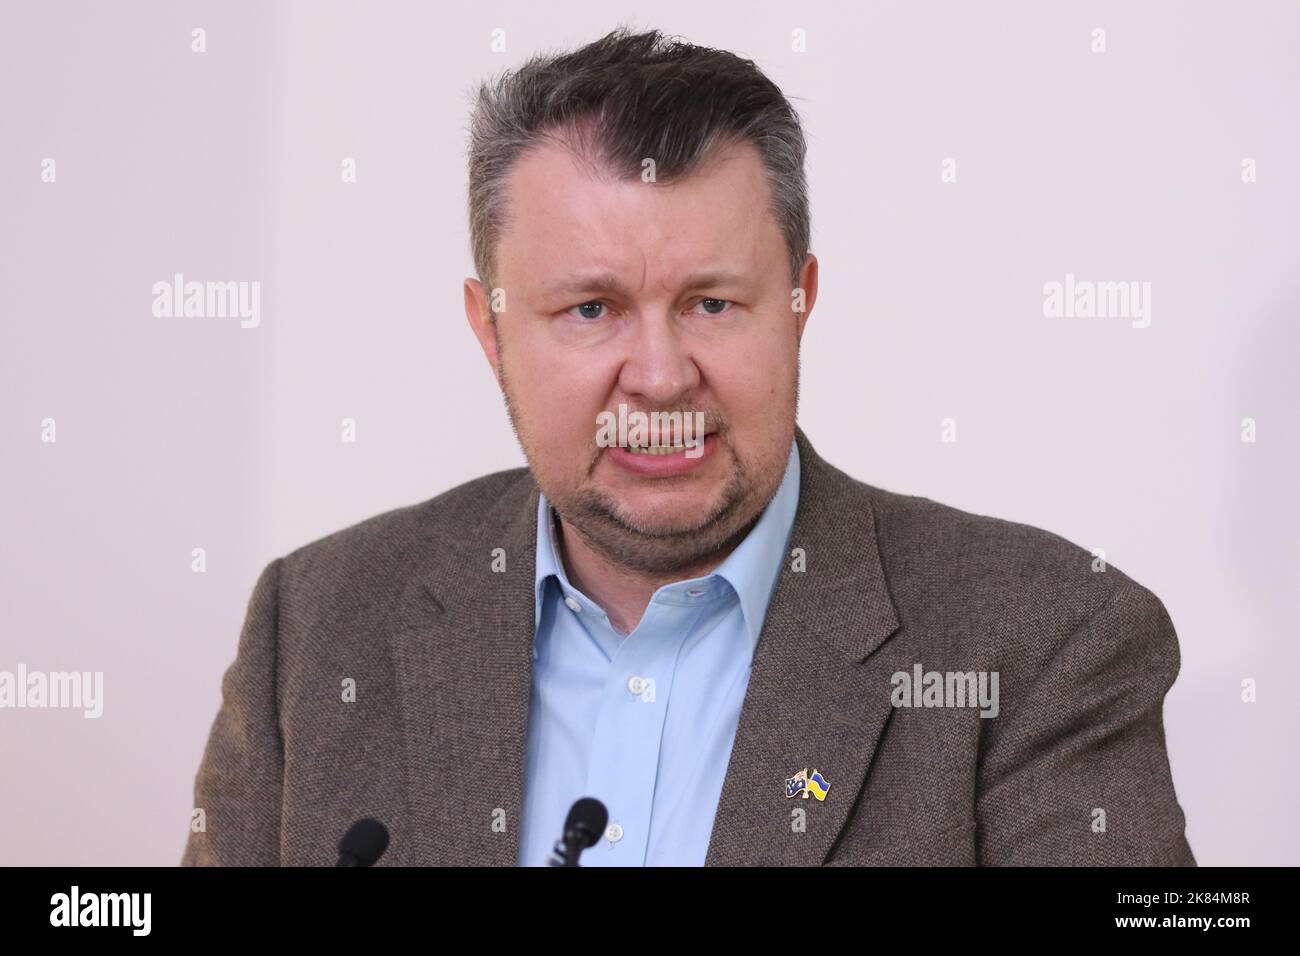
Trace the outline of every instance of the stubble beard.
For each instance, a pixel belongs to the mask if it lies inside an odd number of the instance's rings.
[[[767,498],[759,498],[754,483],[743,465],[731,455],[733,466],[716,504],[711,507],[703,519],[686,527],[659,528],[647,527],[623,511],[622,505],[597,488],[580,488],[553,498],[548,491],[547,497],[560,517],[580,535],[586,544],[620,567],[659,576],[708,566],[739,544],[757,521],[766,503]]]

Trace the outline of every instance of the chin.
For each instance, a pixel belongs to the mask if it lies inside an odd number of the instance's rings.
[[[638,529],[651,536],[682,534],[698,530],[708,518],[712,509],[701,504],[690,508],[657,506],[637,508],[621,506],[617,509],[618,517],[627,525]]]
[[[703,524],[723,503],[724,488],[703,489],[698,487],[690,489],[639,489],[630,493],[603,493],[606,500],[611,502],[617,515],[629,524],[645,528],[655,533],[666,533],[692,530]]]

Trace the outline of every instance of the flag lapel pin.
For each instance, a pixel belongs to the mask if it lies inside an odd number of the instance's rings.
[[[820,802],[826,800],[830,787],[830,783],[816,768],[810,772],[805,768],[792,776],[785,781],[785,794],[787,798],[800,797],[806,800],[810,795]]]

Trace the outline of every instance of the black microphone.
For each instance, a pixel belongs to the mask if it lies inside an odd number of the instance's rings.
[[[603,803],[593,797],[583,797],[575,802],[568,813],[562,838],[556,844],[550,866],[579,867],[578,859],[582,851],[594,845],[604,831],[608,820],[608,812]]]
[[[386,852],[389,841],[389,833],[382,823],[372,818],[363,818],[354,822],[339,842],[338,849],[339,857],[335,867],[370,867]]]

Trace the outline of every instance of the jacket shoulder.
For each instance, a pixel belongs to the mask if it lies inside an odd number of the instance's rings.
[[[1107,560],[1060,535],[1035,526],[971,512],[925,498],[887,491],[858,482],[858,493],[869,503],[875,518],[877,539],[887,576],[906,597],[979,610],[991,617],[1061,615],[1078,622],[1090,617],[1123,592],[1131,601],[1159,606],[1157,597]]]
[[[527,468],[515,468],[473,479],[427,500],[378,514],[296,548],[282,558],[283,574],[288,580],[311,590],[317,599],[343,599],[359,591],[383,593],[403,580],[405,571],[422,550],[434,548],[443,553],[456,552],[470,531],[500,512],[501,506],[522,506],[534,486]]]

